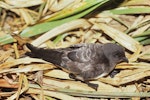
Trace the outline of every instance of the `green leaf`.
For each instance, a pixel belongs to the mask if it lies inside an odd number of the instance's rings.
[[[14,42],[17,41],[9,34],[6,35],[2,37],[0,37],[0,45],[2,45]]]
[[[106,11],[107,13],[118,14],[139,14],[146,13],[150,13],[150,7],[122,7],[115,9]]]
[[[150,37],[148,37],[148,38],[140,42],[142,45],[149,45],[150,43]]]
[[[134,39],[140,42],[140,44],[145,45],[146,45],[150,44],[150,36],[142,36],[140,37],[135,37]]]
[[[138,37],[134,38],[134,39],[140,42],[141,41],[145,40],[147,37]]]
[[[68,22],[82,17],[86,15],[101,5],[109,1],[110,0],[105,0],[105,1],[98,4],[86,10],[85,11],[78,14],[70,17],[68,18],[63,19],[55,21],[47,22],[35,25],[36,26],[29,27],[22,31],[20,35],[22,36],[20,37],[30,37],[43,33],[48,31],[58,26]]]
[[[38,24],[34,26],[28,27],[20,33],[20,36],[23,37],[30,37],[38,35],[48,31],[58,26],[70,21],[80,18],[84,16],[92,11],[101,5],[102,5],[110,0],[104,0],[104,2],[99,3],[96,5],[76,15],[63,19],[55,21],[40,23],[42,24]],[[10,35],[6,35],[8,36],[1,37],[0,40],[0,45],[6,44],[14,42],[13,36],[12,38]]]
[[[150,36],[150,30],[148,30],[140,34],[133,36],[134,37],[141,37],[146,36]]]
[[[55,40],[54,39],[53,43],[56,44],[63,39],[68,35],[66,32],[65,34],[61,34],[57,36]]]
[[[49,17],[50,18],[48,18],[43,21],[52,21],[60,19],[65,18],[69,16],[74,15],[78,13],[82,12],[87,9],[95,5],[104,3],[109,1],[111,0],[83,0],[83,1],[77,4],[75,4],[62,10],[62,11],[57,12]]]

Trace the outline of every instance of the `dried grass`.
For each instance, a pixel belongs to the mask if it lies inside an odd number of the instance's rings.
[[[98,14],[91,16],[88,18],[77,19],[66,23],[56,27],[46,32],[42,35],[35,36],[32,38],[15,38],[15,41],[22,42],[20,43],[15,42],[11,44],[7,44],[0,47],[0,98],[2,99],[15,100],[13,99],[19,100],[24,99],[24,100],[33,98],[36,100],[45,100],[43,99],[52,100],[62,99],[65,100],[90,100],[104,98],[131,98],[138,97],[138,99],[145,97],[150,97],[150,79],[149,81],[150,73],[150,46],[141,43],[143,40],[137,41],[136,38],[140,38],[149,39],[149,33],[141,34],[150,30],[150,19],[149,14],[140,14],[136,16],[132,14],[128,15],[114,15],[107,12],[109,11],[105,11]],[[122,70],[114,78],[110,78],[109,76],[92,81],[90,82],[99,84],[98,92],[96,91],[85,84],[81,82],[70,79],[68,73],[47,62],[40,59],[25,57],[24,54],[27,50],[23,44],[27,42],[31,42],[33,45],[43,47],[56,48],[67,47],[73,44],[80,43],[105,43],[112,42],[117,43],[123,46],[126,50],[126,55],[129,59],[129,63],[122,63],[117,65],[115,69]],[[56,0],[48,0],[44,1],[40,0],[33,0],[26,3],[20,2],[16,3],[18,0],[13,1],[10,0],[0,1],[0,14],[1,12],[0,32],[1,36],[7,35],[10,40],[9,34],[16,33],[19,37],[19,33],[23,31],[28,25],[38,24],[38,21],[43,21],[51,16],[56,13],[68,7],[70,9],[71,5],[77,4],[81,2],[81,0],[68,0],[68,3],[64,0],[60,2]],[[133,5],[133,2],[129,2],[124,5]],[[149,1],[144,0],[144,4]],[[9,19],[13,20],[10,22],[7,20]],[[62,5],[60,7],[57,5]]]

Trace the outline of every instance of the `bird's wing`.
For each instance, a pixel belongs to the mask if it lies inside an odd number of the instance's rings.
[[[92,64],[92,62],[94,62],[92,57],[94,54],[94,56],[97,54],[93,53],[92,52],[89,47],[89,45],[84,45],[86,44],[82,45],[81,44],[79,45],[72,46],[68,48],[66,48],[63,50],[62,50],[63,52],[61,66],[66,69],[70,71],[72,72],[70,73],[82,73],[83,68],[84,69],[88,69],[86,67]]]
[[[93,62],[94,59],[99,59],[97,57],[99,56],[95,54],[97,53],[95,47],[94,49],[94,45],[85,44],[81,44],[79,45],[75,45],[71,47],[72,49],[67,55],[68,58],[73,61],[82,63],[89,62]]]
[[[75,44],[70,46],[69,48],[78,48],[85,47],[89,45],[93,45],[92,44],[82,43],[78,44]]]
[[[62,55],[62,61],[61,66],[69,71],[79,77],[79,79],[83,80],[87,80],[92,79],[96,77],[100,77],[98,76],[102,74],[105,72],[105,68],[108,64],[107,65],[108,61],[106,60],[108,60],[105,56],[102,50],[101,46],[97,45],[90,44],[86,45],[86,44],[83,45],[79,44],[81,45],[76,45],[70,48],[70,50],[68,49],[67,53],[64,53],[63,57]],[[106,64],[103,63],[107,62],[106,63]],[[66,52],[67,51],[63,51],[65,52]],[[100,51],[102,52],[97,52]]]

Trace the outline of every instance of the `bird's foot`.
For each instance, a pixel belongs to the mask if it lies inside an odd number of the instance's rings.
[[[71,73],[70,72],[69,76],[72,80],[73,79],[77,80],[75,75]]]
[[[114,78],[114,76],[120,72],[120,70],[114,70],[108,75],[112,78]]]
[[[85,83],[90,87],[97,91],[98,87],[98,84],[96,84],[88,82],[83,82]]]

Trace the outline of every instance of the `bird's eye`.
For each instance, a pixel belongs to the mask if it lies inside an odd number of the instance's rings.
[[[116,53],[113,55],[115,58],[119,58],[120,56],[120,54]]]

